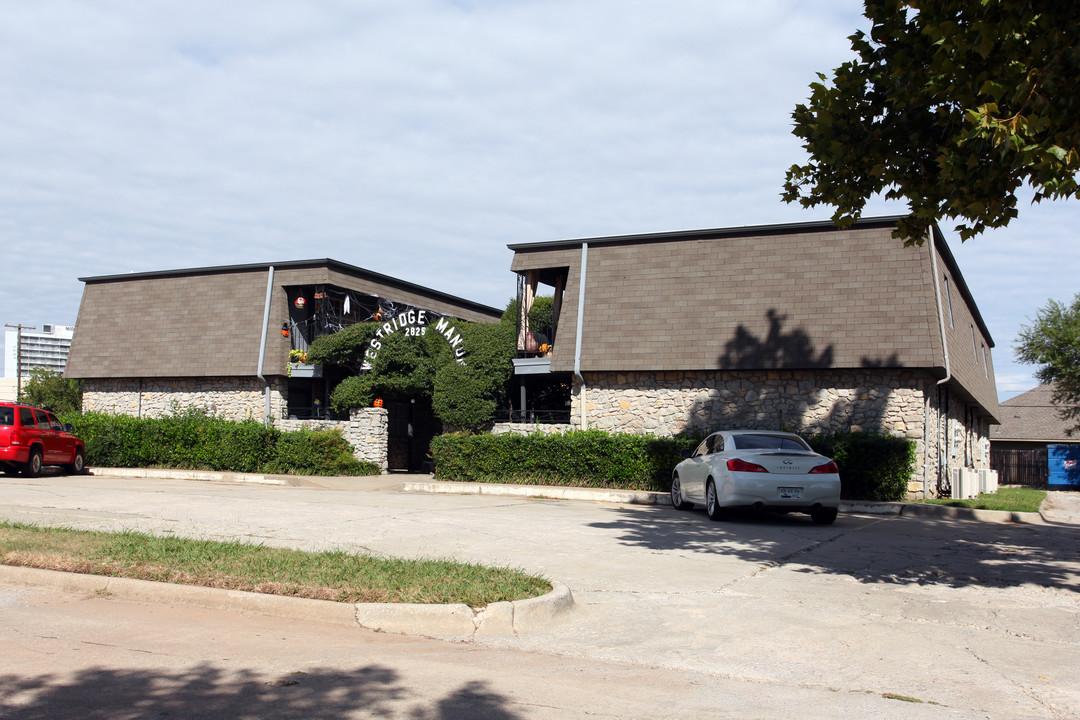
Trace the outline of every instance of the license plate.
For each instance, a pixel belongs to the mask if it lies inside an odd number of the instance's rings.
[[[803,488],[793,487],[782,487],[778,489],[779,497],[782,499],[801,499]]]

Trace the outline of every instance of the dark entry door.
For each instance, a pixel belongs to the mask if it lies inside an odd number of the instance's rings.
[[[387,400],[384,404],[388,414],[388,470],[419,472],[424,471],[432,438],[437,432],[437,424],[432,411],[430,400],[426,398],[416,398],[408,400]]]

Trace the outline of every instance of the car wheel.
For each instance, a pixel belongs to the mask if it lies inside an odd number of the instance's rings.
[[[671,490],[671,497],[672,505],[678,510],[687,510],[692,507],[692,503],[686,501],[683,496],[681,490],[681,483],[678,474],[674,474],[672,479]]]
[[[837,519],[837,508],[833,507],[823,507],[821,508],[817,508],[811,511],[811,515],[812,521],[816,524],[830,525]]]
[[[40,475],[42,467],[42,454],[40,449],[33,449],[27,462],[23,465],[22,474],[26,477],[35,478]]]
[[[717,494],[713,480],[708,479],[706,489],[706,511],[710,520],[717,521],[726,519],[727,515],[727,510],[719,506]]]
[[[72,462],[65,467],[68,474],[78,475],[83,473],[85,469],[85,463],[83,453],[81,450],[76,450],[74,458]]]

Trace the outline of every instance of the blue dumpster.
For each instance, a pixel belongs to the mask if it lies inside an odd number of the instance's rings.
[[[1080,443],[1072,443],[1068,444],[1048,444],[1048,488],[1052,490],[1080,490]]]

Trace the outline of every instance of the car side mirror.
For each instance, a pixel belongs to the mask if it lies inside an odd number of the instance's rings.
[[[71,423],[65,423],[63,427],[66,432],[72,432],[74,428],[73,424]]]
[[[683,458],[687,458],[691,457],[692,453],[692,451],[684,449],[680,453],[681,457]]]

